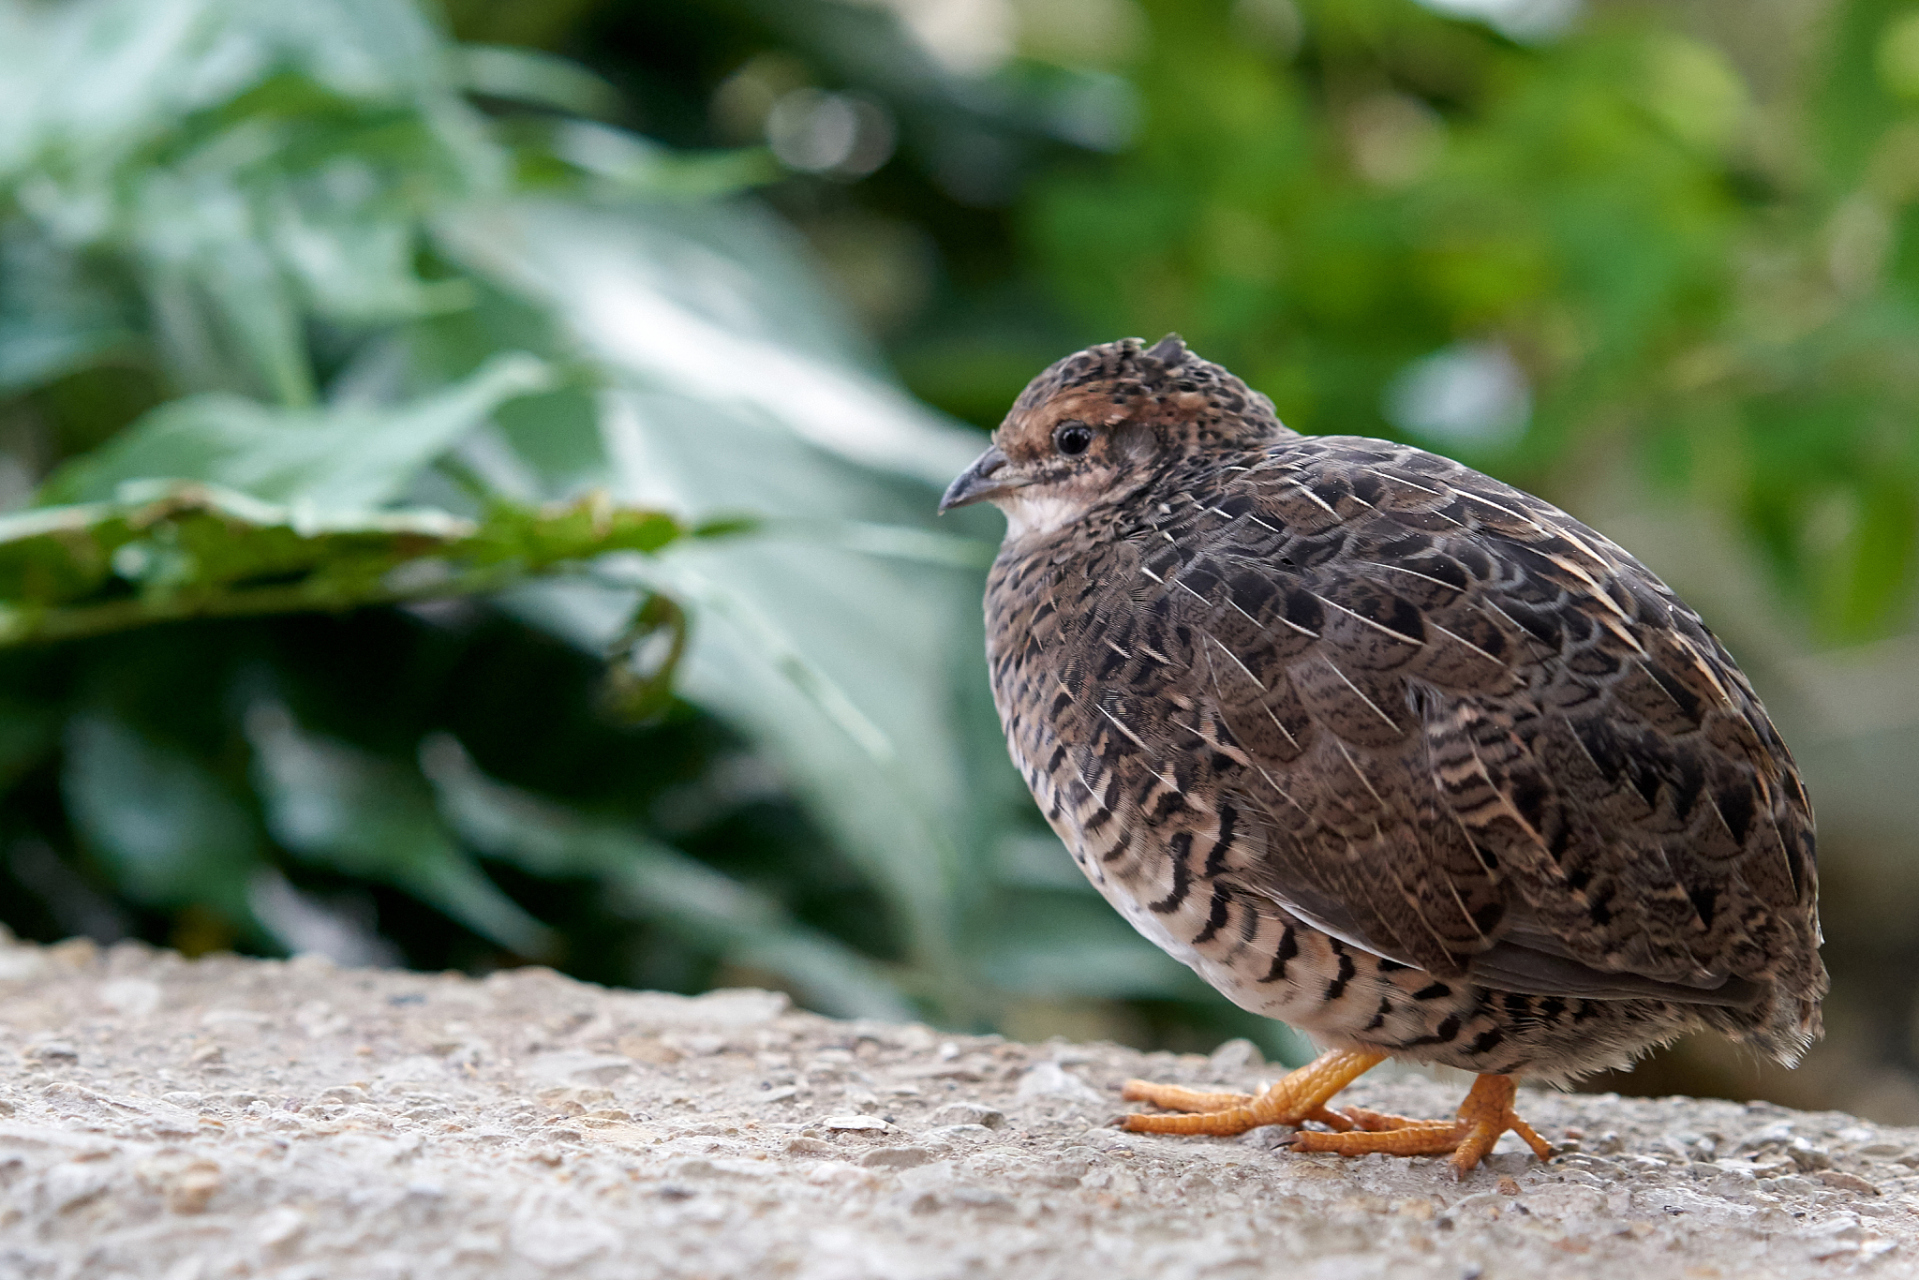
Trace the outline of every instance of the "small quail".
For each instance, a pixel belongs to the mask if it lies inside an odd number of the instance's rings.
[[[1812,810],[1790,755],[1743,674],[1699,617],[1629,553],[1546,502],[1420,448],[1362,437],[1305,437],[1281,425],[1269,401],[1171,337],[1097,345],[1053,364],[1025,389],[982,456],[946,492],[941,510],[991,500],[1009,520],[985,598],[992,687],[1011,751],[1040,807],[1090,881],[1137,929],[1243,1008],[1299,1026],[1328,1051],[1257,1097],[1130,1081],[1124,1096],[1190,1115],[1131,1114],[1136,1132],[1232,1134],[1263,1124],[1325,1124],[1292,1139],[1297,1149],[1445,1155],[1462,1177],[1511,1129],[1544,1158],[1552,1149],[1513,1112],[1515,1075],[1563,1083],[1693,1031],[1712,1029],[1790,1063],[1820,1034],[1821,965]],[[1344,1085],[1389,1056],[1479,1073],[1455,1121],[1423,1121],[1325,1105]]]

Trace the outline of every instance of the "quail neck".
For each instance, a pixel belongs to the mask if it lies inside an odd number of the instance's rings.
[[[1092,884],[1144,934],[1242,1007],[1294,1023],[1329,1053],[1256,1100],[1141,1083],[1128,1095],[1195,1115],[1130,1117],[1129,1127],[1165,1132],[1236,1132],[1253,1124],[1321,1122],[1337,1132],[1300,1134],[1308,1149],[1451,1155],[1462,1173],[1508,1128],[1545,1147],[1511,1111],[1513,1076],[1566,1081],[1691,1031],[1712,1030],[1789,1062],[1818,1034],[1822,993],[1812,811],[1791,756],[1737,665],[1696,614],[1629,553],[1551,505],[1438,455],[1389,441],[1292,433],[1263,398],[1171,337],[1149,347],[1133,339],[1091,347],[1048,368],[1020,396],[986,452],[948,490],[941,509],[990,500],[1009,517],[986,597],[990,675],[1010,750],[1044,814]],[[1385,1056],[1465,1068],[1483,1077],[1454,1121],[1358,1120],[1323,1105],[1345,1083]]]

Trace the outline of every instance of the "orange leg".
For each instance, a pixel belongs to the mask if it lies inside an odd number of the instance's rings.
[[[1329,1151],[1348,1156],[1380,1152],[1397,1155],[1450,1155],[1455,1176],[1463,1178],[1489,1153],[1501,1135],[1509,1129],[1519,1135],[1542,1161],[1550,1157],[1554,1150],[1512,1110],[1517,1088],[1511,1076],[1480,1074],[1453,1121],[1422,1121],[1352,1109],[1345,1113],[1356,1131],[1335,1133],[1301,1132],[1295,1136],[1292,1146],[1301,1151]]]
[[[1314,1119],[1341,1130],[1353,1127],[1350,1119],[1325,1107],[1325,1103],[1363,1073],[1384,1060],[1384,1055],[1335,1050],[1292,1072],[1258,1096],[1235,1093],[1212,1093],[1130,1079],[1124,1086],[1123,1097],[1130,1101],[1145,1101],[1161,1107],[1196,1114],[1176,1115],[1130,1114],[1124,1118],[1127,1131],[1232,1136],[1260,1126],[1276,1124],[1295,1125]]]

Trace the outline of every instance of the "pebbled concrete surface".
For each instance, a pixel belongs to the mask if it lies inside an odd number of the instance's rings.
[[[797,1280],[932,1280],[945,1277],[1230,1277],[1661,1278],[1919,1275],[1919,1131],[1757,1105],[1522,1092],[1522,1111],[1550,1138],[1581,1148],[1542,1166],[1507,1144],[1469,1181],[1456,1185],[1437,1161],[1293,1155],[1264,1130],[1234,1141],[1128,1135],[1109,1128],[1126,1075],[1244,1088],[1275,1074],[1244,1041],[1205,1056],[1144,1055],[1109,1045],[1024,1044],[794,1013],[777,993],[727,990],[696,998],[602,990],[534,969],[485,978],[336,969],[323,961],[187,960],[136,946],[18,946],[0,935],[0,1280],[386,1277],[793,1277]],[[1356,1085],[1355,1102],[1417,1114],[1449,1114],[1464,1088],[1405,1073]]]

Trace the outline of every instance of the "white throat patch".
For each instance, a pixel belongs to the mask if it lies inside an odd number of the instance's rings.
[[[1083,514],[1084,504],[1072,502],[1059,496],[1048,496],[1016,491],[995,502],[1007,517],[1007,541],[1052,533]]]

